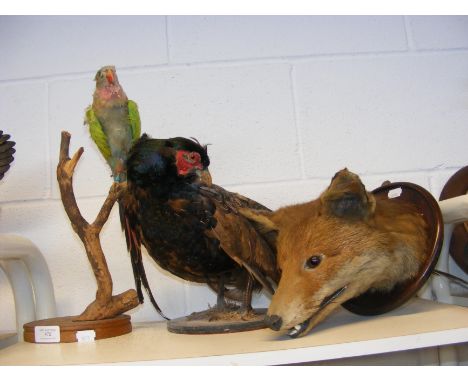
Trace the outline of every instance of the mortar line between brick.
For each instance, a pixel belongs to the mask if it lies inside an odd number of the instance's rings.
[[[49,199],[52,195],[52,180],[51,157],[51,148],[50,139],[51,135],[50,128],[50,102],[49,87],[49,83],[45,81],[45,114],[46,136],[46,178],[47,176],[46,183],[47,184],[46,197]]]
[[[454,173],[464,166],[459,166],[450,166],[442,168],[414,170],[403,170],[390,172],[368,173],[356,173],[361,177],[376,177],[380,176],[383,178],[389,176],[394,176],[394,179],[389,179],[392,181],[405,181],[405,179],[398,178],[399,175],[411,174],[426,175],[430,183],[434,176],[441,172],[452,172]],[[295,185],[305,184],[309,182],[329,182],[334,173],[330,173],[329,176],[320,176],[301,179],[300,178],[270,181],[244,183],[228,184],[221,184],[219,185],[227,189],[237,187],[256,187],[282,185],[288,184]],[[61,198],[52,198],[3,201],[0,202],[0,207],[16,205],[20,206],[37,205],[51,202],[54,203],[61,203]],[[103,195],[83,196],[77,196],[77,202],[95,200],[101,202],[105,199],[106,195],[102,194]]]
[[[157,70],[174,70],[198,68],[210,68],[229,67],[277,64],[286,64],[317,61],[334,59],[337,60],[346,60],[372,58],[399,57],[409,56],[411,57],[428,55],[468,53],[468,46],[461,48],[433,49],[420,49],[412,51],[407,50],[395,51],[343,53],[337,53],[310,55],[265,57],[259,58],[249,58],[226,60],[219,60],[199,62],[171,63],[167,63],[152,65],[131,66],[118,68],[120,72],[131,73],[133,72],[140,73]],[[95,73],[91,71],[86,71],[82,72],[78,72],[54,74],[26,78],[6,79],[0,80],[0,85],[5,85],[46,80],[51,81],[70,80],[86,78]]]
[[[449,167],[433,169],[409,170],[401,170],[377,172],[355,172],[361,177],[394,177],[390,181],[404,181],[406,180],[398,177],[408,175],[423,175],[427,176],[442,171],[456,171],[462,167],[456,166],[451,166]],[[228,190],[231,187],[255,187],[280,185],[289,184],[303,184],[307,182],[322,182],[324,181],[329,182],[334,173],[340,169],[338,167],[335,172],[332,172],[327,176],[308,177],[303,179],[295,178],[297,179],[290,179],[271,181],[245,183],[225,184],[219,184]]]
[[[438,190],[437,189],[438,184],[437,184],[435,179],[437,176],[442,174],[447,175],[447,180],[463,167],[463,165],[459,165],[461,166],[453,166],[441,168],[435,168],[428,170],[427,174],[429,181],[430,189],[434,196],[439,197],[439,195],[435,195],[434,192],[436,191],[440,192],[441,190],[442,189]]]
[[[431,194],[435,195],[435,183],[434,179],[436,172],[429,172],[428,175],[429,191],[430,189]]]
[[[0,207],[15,205],[26,206],[34,205],[38,205],[46,203],[57,203],[62,204],[61,197],[52,197],[47,198],[33,199],[11,200],[7,201],[2,200],[0,203]],[[82,201],[88,201],[94,199],[101,202],[105,200],[106,195],[102,195],[90,196],[79,197],[79,196],[76,197],[78,204]]]
[[[169,65],[159,65],[156,67],[167,69],[193,68],[227,66],[240,66],[260,64],[275,64],[279,63],[288,64],[294,62],[313,61],[328,60],[332,59],[341,60],[371,58],[390,57],[411,56],[468,52],[468,47],[463,47],[459,48],[433,49],[421,49],[410,51],[406,49],[385,51],[365,52],[352,52],[344,53],[340,52],[334,53],[325,53],[298,55],[283,55],[264,57],[253,57],[215,60],[184,62],[174,62]],[[138,69],[138,67],[129,68],[129,70]],[[151,65],[144,68],[152,69]]]
[[[303,142],[301,132],[299,125],[299,121],[297,99],[297,95],[296,90],[297,88],[295,80],[295,70],[294,65],[291,65],[289,69],[289,76],[291,92],[292,100],[293,114],[293,118],[296,135],[297,149],[297,153],[299,157],[299,162],[302,180],[306,178],[305,165],[303,149]]]
[[[169,16],[165,16],[165,24],[166,50],[167,62],[169,66],[171,62],[170,52],[169,35]]]
[[[404,20],[404,26],[406,37],[407,42],[409,51],[413,51],[412,52],[416,50],[413,36],[413,32],[411,26],[409,18],[409,16],[403,16]]]

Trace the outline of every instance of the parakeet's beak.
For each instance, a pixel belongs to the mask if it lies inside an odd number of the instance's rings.
[[[106,72],[106,77],[107,81],[111,84],[114,84],[114,76],[112,72],[112,70],[111,72],[110,70]]]

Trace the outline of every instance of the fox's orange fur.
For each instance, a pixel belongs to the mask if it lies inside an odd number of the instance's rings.
[[[336,174],[327,190],[315,201],[282,208],[270,215],[260,214],[244,209],[243,214],[261,226],[264,231],[277,231],[277,261],[282,273],[279,284],[268,310],[268,317],[276,317],[276,330],[293,328],[303,323],[299,335],[304,335],[342,303],[371,289],[387,290],[415,275],[424,259],[427,245],[426,223],[412,205],[389,199],[377,199],[366,191],[358,176],[345,169]],[[307,260],[313,256],[320,256],[321,263],[313,268],[307,266]],[[328,304],[324,304],[328,297],[341,290],[335,299]]]

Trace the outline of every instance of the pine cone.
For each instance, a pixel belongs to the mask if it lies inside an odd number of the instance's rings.
[[[0,180],[1,180],[10,167],[10,164],[14,159],[13,155],[16,151],[13,147],[16,143],[10,140],[10,135],[4,134],[2,130],[0,130]]]

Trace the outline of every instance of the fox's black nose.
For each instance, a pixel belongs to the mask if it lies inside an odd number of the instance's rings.
[[[266,316],[265,319],[267,325],[272,329],[276,331],[280,330],[280,329],[282,325],[282,319],[281,317],[276,315],[271,315],[273,316]]]

